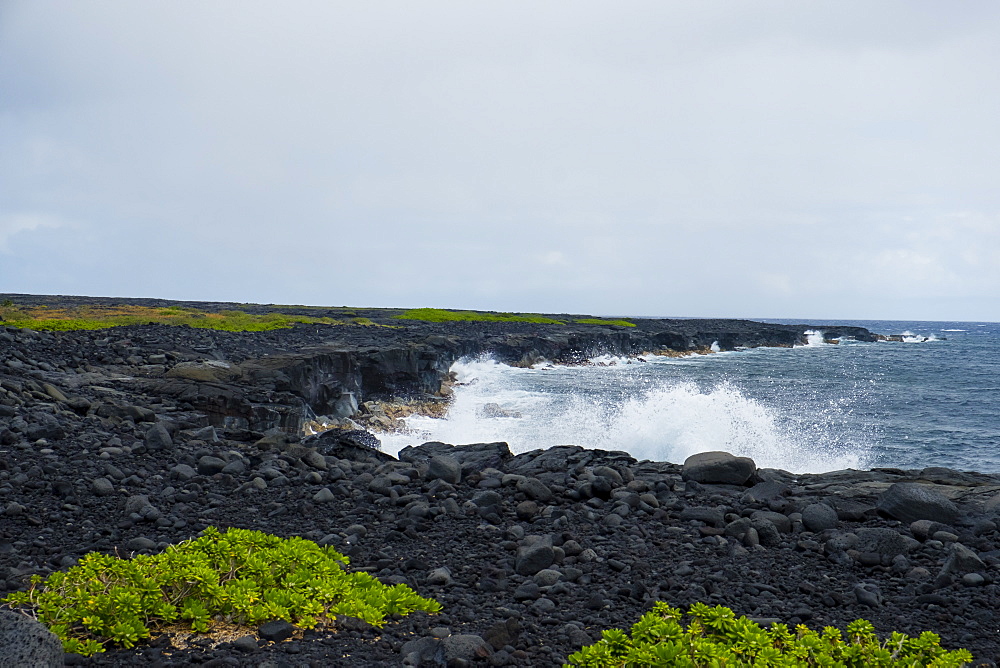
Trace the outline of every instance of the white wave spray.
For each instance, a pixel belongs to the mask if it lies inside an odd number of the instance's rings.
[[[561,445],[579,445],[584,447],[626,451],[636,458],[679,463],[694,453],[719,449],[754,459],[757,465],[803,473],[865,467],[866,456],[858,447],[833,446],[839,440],[817,406],[771,406],[749,397],[731,384],[723,383],[704,389],[692,382],[674,382],[666,372],[652,385],[625,389],[620,381],[628,369],[590,366],[525,369],[509,367],[488,359],[459,361],[453,368],[458,380],[453,403],[445,419],[414,416],[406,421],[411,433],[380,435],[385,452],[396,454],[402,447],[433,440],[455,444],[506,441],[515,453]],[[676,360],[648,363],[665,371]],[[787,410],[796,411],[795,419],[788,419]]]

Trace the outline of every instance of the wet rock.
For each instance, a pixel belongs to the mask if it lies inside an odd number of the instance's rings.
[[[711,451],[690,456],[685,460],[682,471],[683,479],[705,484],[724,484],[743,485],[751,478],[756,471],[756,466],[752,459],[745,457],[736,457],[729,453],[720,451]]]

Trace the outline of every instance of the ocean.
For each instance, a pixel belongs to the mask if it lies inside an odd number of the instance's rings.
[[[454,444],[506,441],[515,453],[562,444],[625,451],[637,458],[682,463],[690,454],[719,449],[754,459],[758,466],[803,473],[848,469],[942,467],[1000,473],[1000,324],[971,322],[809,321],[817,327],[808,345],[791,348],[757,348],[679,358],[649,357],[643,359],[597,358],[582,366],[541,365],[529,369],[509,367],[487,358],[459,360],[453,368],[458,380],[452,406],[444,419],[415,416],[407,420],[408,433],[383,435],[383,449],[393,455],[404,446],[435,440]],[[822,325],[860,325],[880,334],[903,334],[903,341],[823,343]],[[765,322],[792,324],[800,321],[770,319]]]

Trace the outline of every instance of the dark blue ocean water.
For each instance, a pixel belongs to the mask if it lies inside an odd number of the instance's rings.
[[[881,467],[919,468],[937,466],[992,472],[1000,470],[1000,323],[865,321],[812,321],[821,332],[823,324],[859,325],[882,334],[905,334],[906,342],[817,344],[790,349],[762,348],[676,359],[650,358],[644,362],[605,358],[590,366],[513,369],[488,360],[463,360],[454,368],[463,384],[446,419],[411,418],[412,433],[385,438],[383,447],[389,451],[427,440],[461,443],[506,440],[515,452],[566,444],[624,450],[641,459],[680,462],[695,452],[718,449],[753,457],[759,465],[804,472]],[[507,413],[505,418],[483,407],[494,403]]]

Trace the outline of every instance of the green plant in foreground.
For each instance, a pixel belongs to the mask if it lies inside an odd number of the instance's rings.
[[[104,651],[109,642],[128,649],[169,626],[183,622],[194,631],[208,633],[216,621],[252,626],[279,619],[310,629],[331,622],[338,615],[358,618],[375,626],[383,626],[386,616],[403,615],[416,611],[438,612],[440,603],[421,597],[406,585],[386,586],[367,573],[344,571],[349,559],[333,549],[296,536],[286,539],[256,531],[230,528],[226,533],[209,526],[199,537],[170,546],[162,553],[122,559],[95,552],[83,556],[78,565],[44,579],[35,575],[28,591],[12,593],[2,600],[9,605],[31,607],[38,619],[62,640],[64,651],[88,656]]]
[[[785,624],[775,624],[766,630],[745,617],[737,618],[731,609],[722,606],[710,607],[702,603],[693,604],[687,613],[691,618],[685,627],[682,623],[683,612],[658,601],[631,629],[631,634],[619,629],[603,631],[601,640],[570,655],[564,667],[599,668],[652,666],[666,666],[682,668],[715,668],[745,666],[780,667],[844,666],[854,668],[883,667],[960,667],[972,661],[972,655],[965,649],[950,651],[941,648],[937,634],[925,632],[916,638],[893,632],[883,643],[879,641],[870,622],[860,619],[848,625],[846,640],[838,629],[827,627],[818,633],[800,624],[791,632]]]
[[[488,313],[482,313],[474,311],[456,311],[432,308],[409,309],[401,314],[393,317],[398,319],[419,320],[430,322],[517,322],[540,324],[565,324],[564,322],[543,316],[532,314]]]
[[[636,327],[636,324],[626,320],[620,319],[607,319],[588,318],[584,319],[579,319],[575,320],[576,323],[581,324],[604,325],[631,327]]]

